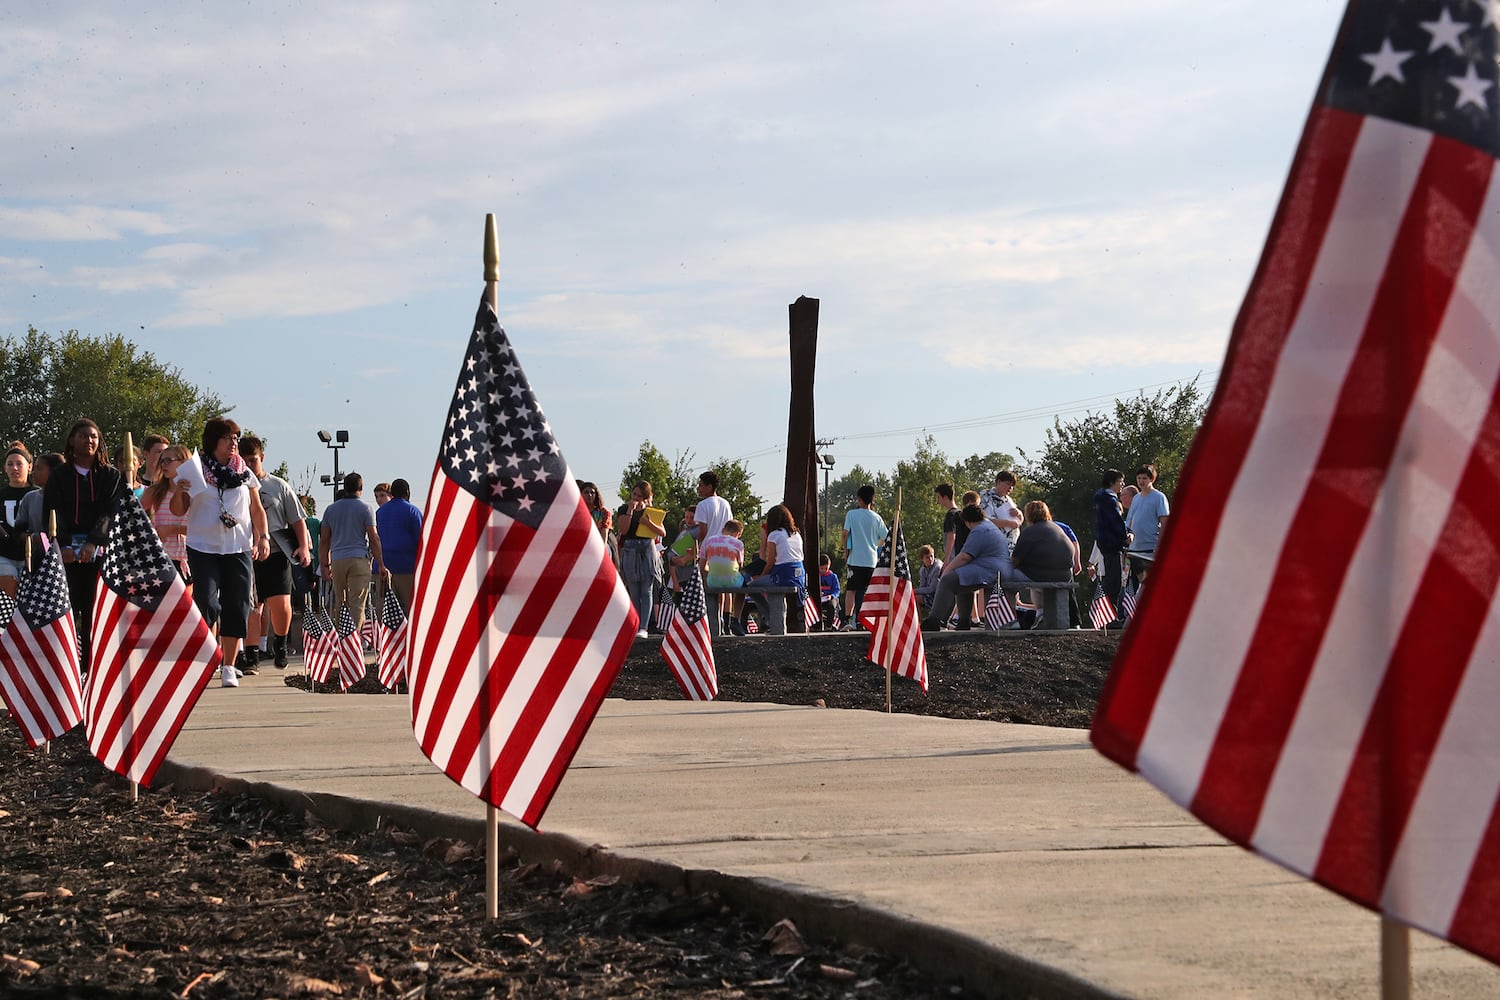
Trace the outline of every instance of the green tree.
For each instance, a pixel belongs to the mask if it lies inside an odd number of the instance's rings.
[[[231,409],[216,395],[202,390],[185,379],[178,368],[167,365],[118,334],[91,338],[72,331],[55,336],[29,328],[25,337],[0,337],[0,381],[7,389],[0,397],[0,432],[8,439],[20,439],[35,451],[61,450],[68,427],[79,417],[89,417],[99,425],[108,448],[122,445],[125,432],[131,432],[137,445],[148,434],[155,432],[196,447],[206,420]]]
[[[1149,461],[1158,469],[1157,487],[1170,494],[1207,405],[1195,379],[1184,385],[1165,388],[1148,397],[1143,393],[1132,398],[1115,401],[1113,414],[1093,413],[1066,423],[1058,419],[1047,433],[1041,455],[1035,462],[1025,461],[1024,471],[1034,495],[1047,501],[1056,520],[1067,522],[1080,537],[1085,562],[1092,545],[1094,530],[1092,496],[1099,487],[1102,473],[1110,467],[1123,471],[1127,483],[1133,482],[1133,469]]]
[[[636,483],[644,480],[653,486],[654,505],[665,510],[664,523],[669,544],[680,530],[684,508],[698,502],[697,483],[701,470],[696,467],[694,452],[679,452],[671,463],[649,439],[642,443],[636,459],[622,471],[619,492],[622,502]],[[741,462],[720,459],[708,467],[720,477],[719,494],[729,502],[736,518],[746,524],[745,541],[748,551],[758,550],[758,532],[750,529],[759,522],[763,501],[752,491],[750,474]]]
[[[1008,470],[1018,475],[1017,496],[1025,495],[1025,484],[1016,459],[1008,453],[993,451],[983,455],[973,454],[951,466],[951,481],[954,487],[956,503],[961,503],[962,492],[972,489],[981,493],[994,485],[995,477],[999,472]]]
[[[895,510],[895,488],[901,489],[901,514],[904,537],[911,557],[915,562],[917,549],[923,544],[931,544],[940,559],[942,555],[942,537],[941,528],[944,512],[932,490],[939,484],[951,480],[951,468],[945,456],[929,434],[916,440],[916,450],[912,458],[897,462],[892,479],[892,491],[886,510]],[[890,518],[886,511],[881,511],[889,523]]]

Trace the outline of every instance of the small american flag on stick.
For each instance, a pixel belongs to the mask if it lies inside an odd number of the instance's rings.
[[[114,513],[94,601],[92,629],[92,665],[85,691],[85,723],[92,753],[108,768],[141,785],[148,785],[222,658],[219,643],[198,610],[144,510],[133,496],[127,496]]]
[[[696,572],[688,575],[679,598],[677,611],[669,625],[662,644],[662,654],[684,694],[690,700],[710,701],[717,695],[718,685],[705,599],[701,582]]]
[[[325,609],[314,608],[310,594],[305,601],[303,617],[304,639],[304,659],[310,680],[314,683],[326,683],[338,666],[337,637],[331,618]]]
[[[891,673],[918,681],[924,693],[928,690],[928,678],[920,620],[903,533],[898,526],[894,534],[895,556],[893,573],[891,554],[892,537],[889,533],[877,556],[877,564],[860,610],[859,619],[872,633],[866,659],[885,668],[889,646]]]
[[[339,610],[334,631],[335,636],[334,643],[339,671],[340,689],[346,691],[365,677],[367,669],[364,657],[364,645],[362,635],[347,604],[342,604]]]
[[[481,301],[443,433],[425,514],[411,621],[411,687],[414,731],[424,753],[452,779],[485,801],[535,828],[618,673],[640,625],[611,559],[512,348],[489,303]]]
[[[408,619],[399,600],[392,591],[386,590],[379,620],[380,640],[378,662],[380,684],[388,689],[393,689],[406,678],[408,655]]]
[[[1101,583],[1096,583],[1094,596],[1090,604],[1090,620],[1094,629],[1104,629],[1110,622],[1114,621],[1116,616],[1114,607]]]
[[[1017,622],[1015,611],[1008,598],[1003,591],[997,589],[988,596],[984,612],[984,624],[990,631],[998,631],[1006,626]]]
[[[40,558],[37,569],[22,575],[15,600],[0,592],[0,693],[30,746],[35,747],[66,734],[83,720],[78,644],[58,547],[50,544]]]

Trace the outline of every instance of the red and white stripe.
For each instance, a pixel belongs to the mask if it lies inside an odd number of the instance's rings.
[[[0,694],[28,743],[33,748],[70,731],[82,721],[83,715],[79,659],[74,620],[70,612],[41,629],[35,631],[27,625],[22,610],[16,607],[10,625],[0,635]]]
[[[436,467],[424,521],[412,615],[410,678],[414,731],[425,754],[462,787],[535,827],[615,678],[638,629],[637,617],[601,538],[570,475],[535,531],[480,504]]]
[[[1500,434],[1500,204],[1488,155],[1417,128],[1315,107],[1256,278],[1237,322],[1226,368],[1172,505],[1176,511],[1096,718],[1093,740],[1103,752],[1144,775],[1225,835],[1337,891],[1493,959],[1500,959],[1500,815],[1500,733],[1492,714],[1500,699],[1500,521],[1494,514]]]
[[[705,615],[690,625],[682,614],[678,613],[669,625],[661,646],[662,654],[686,698],[699,701],[711,701],[718,693],[717,675],[708,619]]]
[[[314,683],[327,683],[330,677],[339,666],[338,639],[336,633],[325,631],[315,637],[305,633],[304,646],[304,660],[310,679]]]
[[[872,634],[865,658],[882,667],[889,667],[894,674],[917,681],[925,693],[928,689],[928,678],[922,634],[914,587],[911,580],[897,577],[893,591],[887,587],[887,606],[895,611],[872,618],[866,623]],[[868,607],[868,599],[861,609],[861,620],[865,620],[865,612]]]
[[[222,658],[218,641],[206,624],[180,578],[173,573],[165,596],[153,611],[132,604],[101,583],[95,593],[92,630],[92,664],[84,694],[84,720],[92,753],[105,767],[137,783],[148,785]]]
[[[342,636],[335,631],[333,647],[338,666],[340,690],[347,691],[364,678],[367,672],[367,665],[365,661],[363,636],[361,630],[356,630]]]
[[[378,658],[379,682],[387,689],[393,689],[406,678],[409,653],[408,642],[409,636],[408,619],[403,619],[400,625],[393,629],[387,627],[382,623],[378,630],[381,634],[381,641]]]

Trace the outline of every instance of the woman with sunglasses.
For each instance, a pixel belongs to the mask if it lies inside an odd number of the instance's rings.
[[[175,514],[171,511],[170,496],[174,488],[178,467],[191,457],[188,448],[182,445],[167,445],[155,457],[156,478],[143,491],[141,502],[159,537],[167,554],[185,581],[192,581],[187,568],[186,550],[187,516]]]
[[[207,421],[199,450],[177,467],[170,500],[172,513],[187,516],[186,550],[189,570],[194,583],[194,600],[209,625],[218,629],[222,654],[221,679],[222,687],[238,687],[235,663],[247,631],[250,610],[253,560],[266,558],[270,543],[267,519],[259,497],[259,483],[238,452],[240,426],[224,416]]]

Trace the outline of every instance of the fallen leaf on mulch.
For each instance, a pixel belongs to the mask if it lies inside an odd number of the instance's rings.
[[[366,884],[368,886],[373,886],[391,878],[392,876],[390,871],[385,871],[371,878]]]
[[[368,965],[360,963],[354,966],[353,973],[356,984],[360,986],[377,987],[385,981],[385,977],[379,976],[370,969]]]
[[[356,865],[360,863],[360,858],[352,854],[344,853],[334,853],[329,856],[333,859]]]
[[[290,850],[277,850],[266,854],[263,860],[266,865],[274,869],[295,871],[300,872],[305,871],[307,866],[307,859]]]
[[[19,975],[28,975],[39,971],[41,967],[37,962],[11,955],[0,955],[0,966]]]
[[[293,975],[288,982],[289,991],[296,995],[339,995],[343,994],[343,989],[339,984],[320,979],[298,975]]]
[[[776,956],[793,956],[806,954],[807,944],[791,919],[782,919],[768,930],[762,939],[768,946],[769,953]]]
[[[839,967],[819,963],[818,968],[819,973],[823,978],[835,981],[848,981],[857,978],[857,972]]]

